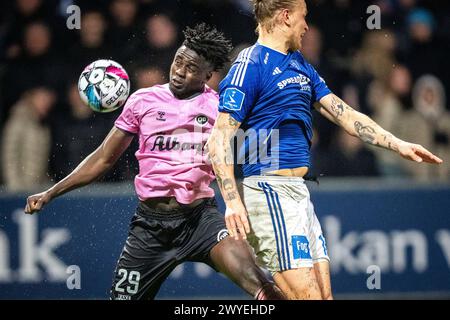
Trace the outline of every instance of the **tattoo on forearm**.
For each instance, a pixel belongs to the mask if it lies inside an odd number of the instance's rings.
[[[238,125],[239,123],[239,122],[235,120],[232,116],[229,115],[228,118],[229,125],[234,127]]]
[[[373,121],[369,121],[368,120],[369,124],[364,124],[359,121],[355,121],[354,124],[355,131],[362,141],[377,146],[383,147],[394,151],[398,151],[398,145],[397,140],[394,135],[388,132],[386,134],[381,132],[386,132],[375,123]]]
[[[224,179],[222,177],[226,174],[219,168],[214,168],[216,176],[220,177],[221,181]]]
[[[343,101],[335,97],[332,97],[332,101],[331,108],[334,113],[334,116],[338,119],[342,116],[345,110],[345,107]]]
[[[387,146],[390,150],[391,148],[391,141],[388,140],[388,136],[390,139],[392,136],[393,135],[389,135],[385,134],[381,136],[383,136],[383,142],[387,143]]]
[[[231,141],[236,129],[241,124],[229,115],[227,117],[220,117],[218,127],[213,136],[210,140],[213,144],[211,162],[214,169],[217,181],[225,201],[235,200],[239,197],[233,175],[225,169],[234,164],[234,159],[233,150],[231,145]]]
[[[228,192],[226,198],[226,200],[233,200],[237,198],[237,193],[234,191],[230,192]]]
[[[233,158],[233,154],[231,148],[227,148],[225,152],[224,161],[225,164],[228,165],[234,164]]]
[[[221,175],[216,172],[216,179],[219,186],[221,186],[223,183],[221,176]]]
[[[364,142],[372,144],[375,144],[375,134],[376,134],[375,130],[372,126],[368,125],[364,125],[360,122],[359,121],[355,121],[354,123],[354,127],[358,135]]]
[[[228,191],[229,190],[233,189],[233,183],[231,179],[227,178],[225,179],[224,179],[222,183],[223,189]]]
[[[235,184],[234,184],[232,179],[227,177],[221,169],[216,167],[214,170],[215,172],[216,178],[218,185],[221,189],[222,190],[225,197],[225,200],[232,200],[236,199],[236,191],[234,191],[235,187]]]
[[[390,133],[386,134],[384,134],[382,135],[384,144],[385,147],[391,150],[398,151],[398,145],[394,140],[395,137]]]
[[[216,148],[214,148],[218,151],[213,161],[214,162],[218,164],[226,164],[228,165],[233,164],[233,151],[231,147],[231,142],[229,141],[232,139],[228,137],[225,132],[221,132],[222,136],[221,135],[218,142],[217,140]]]

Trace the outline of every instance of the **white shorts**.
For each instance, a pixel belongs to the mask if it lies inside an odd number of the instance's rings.
[[[248,237],[248,241],[255,251],[258,263],[273,273],[303,267],[313,267],[314,263],[325,260],[329,261],[325,239],[319,222],[315,214],[309,191],[302,178],[296,177],[272,176],[253,176],[243,179],[243,197],[251,227],[251,232]]]

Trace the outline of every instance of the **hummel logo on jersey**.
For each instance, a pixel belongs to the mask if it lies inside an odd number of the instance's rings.
[[[283,72],[278,68],[280,67],[276,67],[273,72],[272,75],[282,74],[281,73]]]
[[[166,121],[165,117],[163,116],[165,116],[165,112],[161,111],[158,111],[158,117],[155,119],[161,121]]]

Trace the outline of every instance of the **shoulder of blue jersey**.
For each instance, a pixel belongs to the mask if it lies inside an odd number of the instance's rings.
[[[237,58],[235,62],[236,66],[232,75],[230,84],[233,86],[242,87],[247,74],[249,69],[253,69],[252,66],[258,65],[260,59],[259,58],[260,52],[261,50],[259,46],[254,45],[241,51]],[[252,78],[256,75],[252,74]]]
[[[253,84],[256,74],[249,74],[255,70],[252,66],[254,66],[259,62],[259,50],[258,46],[254,45],[241,51],[235,61],[233,71],[229,75],[230,79],[229,88],[226,88],[223,94],[223,101],[222,106],[226,109],[233,111],[237,111],[241,110],[246,95],[243,87],[246,82],[250,78]]]

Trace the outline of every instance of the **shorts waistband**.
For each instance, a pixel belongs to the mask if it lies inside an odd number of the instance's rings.
[[[260,182],[271,182],[290,183],[304,183],[305,180],[301,177],[279,176],[281,175],[252,175],[254,176],[245,177],[243,182],[247,181]]]
[[[140,202],[139,203],[136,210],[139,215],[146,217],[151,217],[157,219],[170,220],[174,220],[178,219],[187,218],[191,216],[201,210],[207,205],[211,206],[215,206],[216,204],[215,198],[207,198],[195,207],[183,207],[166,211],[164,210],[157,210],[147,207],[144,203]]]

